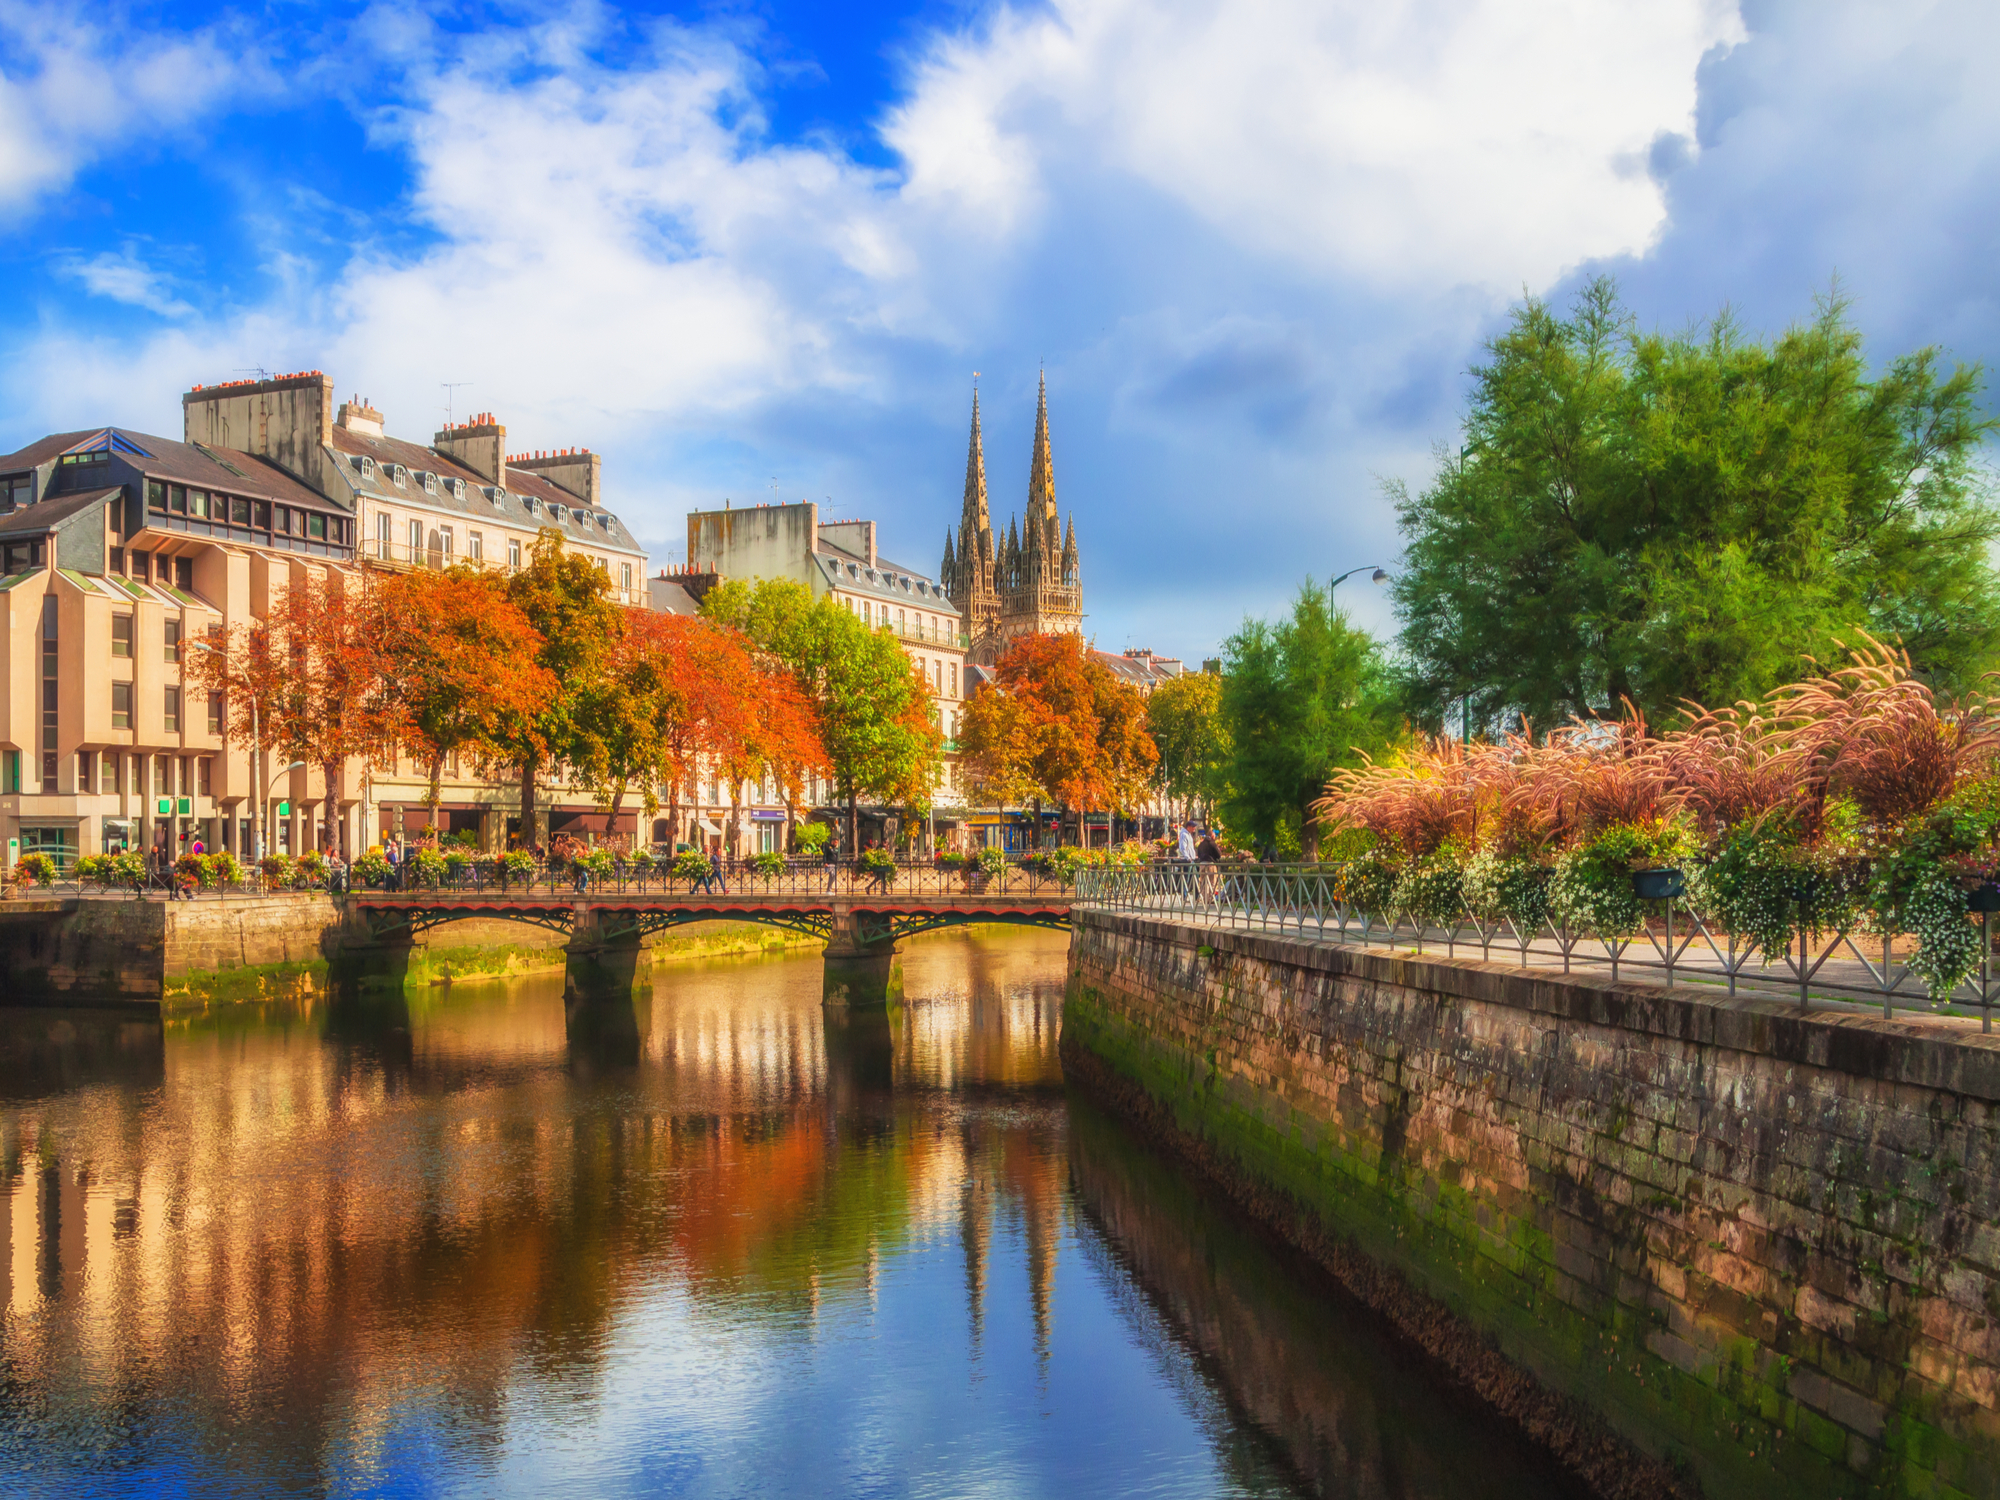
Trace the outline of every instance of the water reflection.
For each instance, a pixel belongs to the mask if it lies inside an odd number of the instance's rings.
[[[1489,1432],[1446,1415],[1386,1437],[1371,1366],[1345,1360],[1338,1321],[1302,1352],[1285,1339],[1324,1292],[1281,1265],[1109,1123],[1071,1109],[1056,1064],[1062,940],[1027,934],[993,943],[946,939],[911,946],[900,1012],[826,1023],[813,959],[735,961],[661,971],[652,994],[624,1007],[565,1007],[560,980],[437,989],[405,998],[232,1007],[131,1030],[131,1017],[57,1036],[44,1016],[0,1018],[0,1469],[39,1492],[959,1493],[1283,1492],[1303,1485],[1492,1489]],[[1397,1446],[1466,1443],[1477,1463],[1418,1465]],[[1228,1268],[1206,1295],[1182,1273],[1201,1263]],[[1423,1375],[1406,1371],[1392,1399],[1424,1405]],[[1302,1402],[1320,1415],[1302,1427],[1285,1417]],[[1226,1287],[1227,1317],[1201,1310]]]

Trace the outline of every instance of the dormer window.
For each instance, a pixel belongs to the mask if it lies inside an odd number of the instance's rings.
[[[495,508],[501,507],[507,498],[507,492],[500,486],[485,487],[485,493]]]
[[[566,520],[566,509],[563,505],[552,503],[549,507],[551,518],[560,524]]]
[[[438,493],[437,474],[427,471],[422,474],[423,488],[427,494],[434,495]]]
[[[537,510],[537,501],[531,496],[523,496],[522,501],[524,510],[530,515],[536,514]]]
[[[405,487],[410,473],[404,465],[398,464],[391,464],[389,472],[392,482],[398,487]]]
[[[448,483],[451,496],[457,500],[464,500],[465,484],[464,479],[454,477]]]

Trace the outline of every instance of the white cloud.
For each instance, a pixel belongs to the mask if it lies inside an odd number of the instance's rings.
[[[211,29],[184,35],[149,33],[89,15],[84,7],[0,1],[0,206],[17,208],[67,184],[79,169],[108,149],[142,143],[147,145],[226,104],[239,105],[262,93],[268,80],[260,58],[238,38],[224,38]]]
[[[62,261],[62,272],[82,285],[93,295],[145,309],[170,318],[189,317],[194,311],[192,306],[172,293],[172,279],[143,262],[130,244],[119,252],[106,251],[90,258],[70,257]]]
[[[913,98],[891,118],[888,137],[909,160],[911,193],[955,200],[1004,231],[1032,206],[1047,179],[1089,162],[1137,176],[1243,244],[1313,269],[1397,286],[1478,283],[1512,293],[1524,282],[1538,287],[1581,259],[1642,249],[1661,228],[1665,203],[1644,162],[1658,137],[1693,134],[1698,61],[1743,35],[1733,5],[1710,1],[1520,5],[1509,0],[1331,5],[1282,0],[1075,0],[1043,12],[1002,11],[985,36],[943,39],[920,68]]]

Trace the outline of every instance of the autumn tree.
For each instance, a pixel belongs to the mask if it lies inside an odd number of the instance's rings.
[[[607,577],[588,558],[565,550],[563,534],[553,528],[541,529],[527,566],[506,581],[506,594],[534,631],[533,662],[548,675],[549,690],[532,708],[503,713],[492,741],[502,757],[519,768],[521,791],[521,838],[529,844],[535,840],[538,785],[549,761],[581,766],[593,764],[598,753],[594,729],[582,711],[603,673],[620,624],[618,606],[609,598]]]
[[[1077,813],[1080,843],[1085,812],[1125,810],[1140,801],[1159,755],[1147,728],[1144,698],[1089,654],[1081,638],[1069,632],[1019,637],[997,664],[994,682],[981,689],[967,709],[960,739],[981,775],[1000,784],[1047,794],[1067,815]],[[980,702],[997,694],[1014,699],[1013,707]]]
[[[489,752],[500,743],[504,725],[534,714],[556,689],[552,675],[537,662],[541,637],[498,579],[463,566],[442,572],[419,570],[390,577],[377,588],[377,660],[378,721],[389,736],[419,752],[429,771],[428,805],[438,807],[444,763],[452,754]]]
[[[712,591],[703,602],[704,615],[739,629],[794,681],[815,723],[829,775],[848,810],[849,849],[858,848],[858,802],[863,796],[916,810],[927,809],[941,773],[943,742],[923,673],[890,633],[872,629],[829,598],[815,601],[804,586],[792,581],[768,580],[752,585],[732,583]]]

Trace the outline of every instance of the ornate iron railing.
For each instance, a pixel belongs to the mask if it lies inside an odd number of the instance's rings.
[[[1856,928],[1797,933],[1784,954],[1765,954],[1756,942],[1718,928],[1680,897],[1650,902],[1641,926],[1630,932],[1603,934],[1551,922],[1523,933],[1512,921],[1466,910],[1450,924],[1421,922],[1405,911],[1366,911],[1343,898],[1337,865],[1228,865],[1175,863],[1135,868],[1090,868],[1079,873],[1075,905],[1230,929],[1270,932],[1321,942],[1480,958],[1569,973],[1607,971],[1612,980],[1640,977],[1796,1000],[1797,1004],[1880,1005],[1886,1018],[1900,1008],[1981,1020],[1981,1030],[1990,1031],[1993,1004],[2000,999],[2000,978],[1994,974],[1992,914],[1978,912],[1982,944],[1979,969],[1944,1000],[1934,1000],[1906,963],[1915,939]]]

